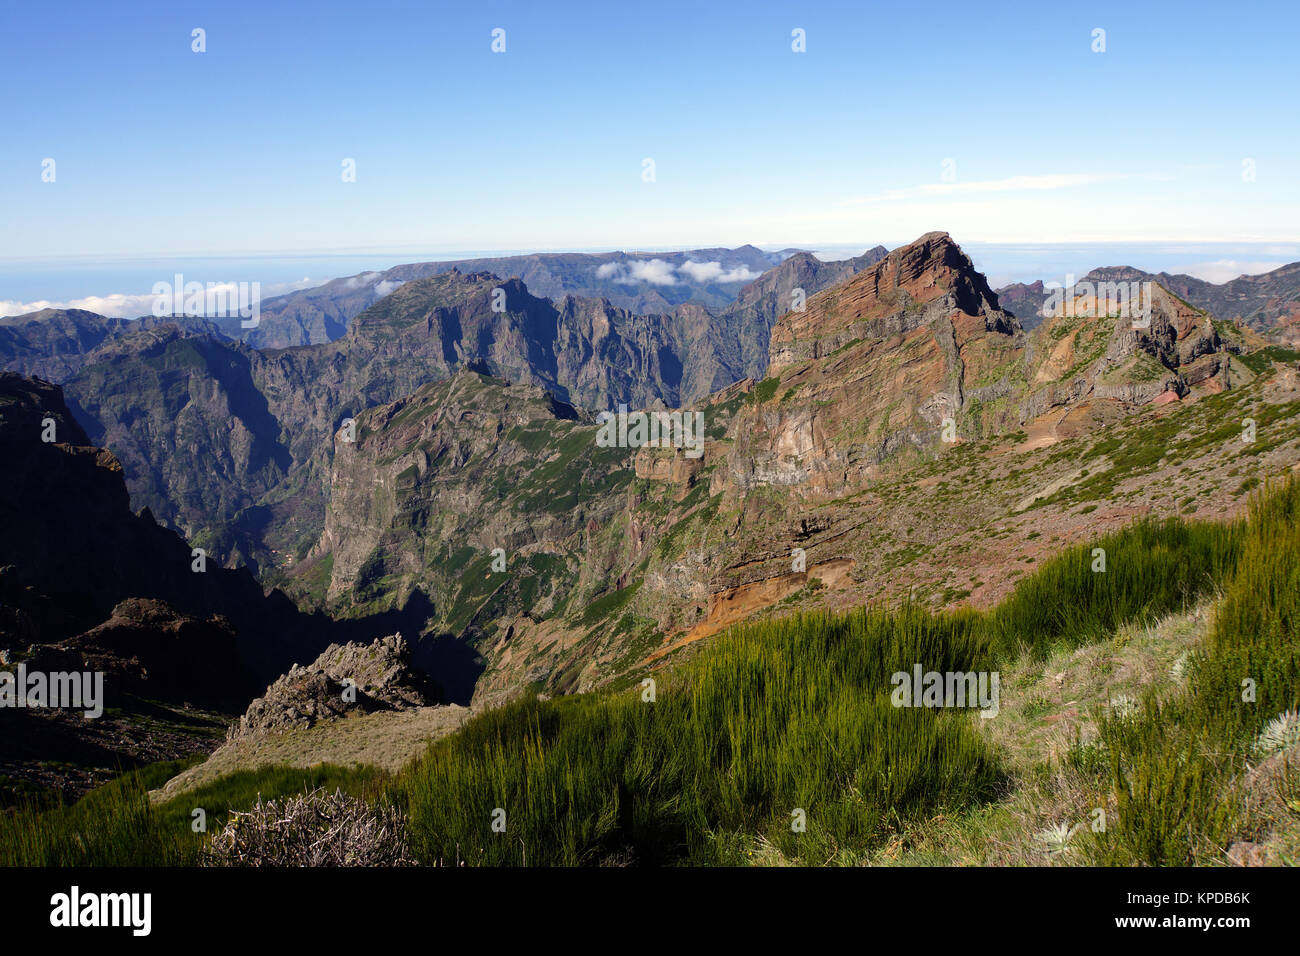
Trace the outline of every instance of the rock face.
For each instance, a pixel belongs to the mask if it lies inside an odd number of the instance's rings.
[[[587,520],[607,517],[614,504],[599,494],[601,486],[616,487],[620,462],[628,469],[631,455],[627,450],[598,448],[593,421],[535,387],[513,385],[469,369],[444,382],[421,388],[408,398],[370,410],[360,417],[356,442],[338,438],[331,478],[330,509],[318,551],[333,554],[330,596],[349,591],[362,598],[379,576],[405,575],[416,581],[447,557],[442,542],[451,541],[488,551],[497,546],[512,554],[524,548],[558,548],[581,531]],[[567,452],[547,461],[555,444],[562,444]]]
[[[281,443],[280,426],[253,378],[259,356],[248,347],[170,325],[134,329],[104,344],[65,386],[75,417],[88,424],[91,443],[113,448],[125,471],[136,506],[146,506],[165,524],[191,536],[213,526],[213,518],[229,521],[248,509],[285,478],[291,463],[289,450]],[[247,556],[232,541],[208,538],[201,542],[232,566]]]
[[[83,310],[47,309],[19,316],[0,317],[0,368],[28,375],[36,375],[49,380],[62,381],[80,368],[85,356],[111,335],[124,329],[128,323]]]
[[[404,605],[427,594],[427,631],[470,648],[480,659],[472,687],[475,701],[495,700],[536,682],[548,693],[581,689],[631,664],[633,649],[664,633],[701,636],[803,592],[852,588],[875,557],[865,546],[875,530],[863,521],[877,485],[891,476],[931,467],[956,445],[1035,429],[1041,416],[1080,432],[1198,389],[1226,388],[1229,357],[1208,317],[1157,288],[1147,324],[1139,326],[1082,306],[1026,333],[948,235],[933,232],[807,300],[806,311],[784,313],[773,328],[768,378],[738,382],[701,402],[708,439],[699,458],[673,448],[599,449],[589,419],[572,408],[561,414],[540,388],[525,389],[472,371],[360,415],[356,443],[335,443],[326,529],[310,560],[332,564],[325,604],[345,612]],[[509,560],[496,568],[491,554],[499,547]]]
[[[197,572],[190,544],[156,523],[147,510],[132,514],[120,464],[108,451],[94,446],[68,411],[58,386],[10,373],[0,374],[0,569],[0,649],[7,671],[21,664],[29,673],[90,672],[102,675],[104,713],[90,720],[80,710],[59,708],[0,708],[0,796],[8,800],[15,780],[74,794],[102,779],[101,768],[133,766],[167,760],[208,748],[225,723],[204,710],[238,714],[259,689],[296,660],[310,659],[345,627],[358,636],[383,632],[375,622],[362,620],[339,626],[324,617],[303,615],[281,592],[266,593],[247,569],[225,570],[214,563]]]
[[[358,418],[355,443],[338,438],[330,479],[330,505],[323,533],[301,573],[322,582],[321,597],[332,611],[356,615],[388,613],[397,608],[424,608],[423,618],[410,624],[426,633],[420,651],[454,703],[469,703],[483,666],[479,655],[513,630],[552,619],[568,603],[599,589],[628,544],[620,538],[605,541],[604,534],[623,506],[633,474],[634,448],[600,447],[593,418],[555,400],[539,387],[514,385],[467,368],[446,381],[424,386],[406,399],[369,410]]]
[[[680,315],[637,316],[599,299],[566,296],[555,302],[531,295],[519,279],[501,280],[491,274],[452,271],[408,282],[354,319],[344,338],[322,345],[266,352],[169,327],[138,331],[100,347],[67,385],[74,409],[101,441],[111,443],[127,466],[133,495],[173,527],[200,537],[225,564],[285,563],[286,555],[304,556],[323,526],[334,433],[345,418],[410,395],[426,383],[444,380],[470,365],[514,382],[542,387],[562,400],[588,408],[642,407],[658,400],[674,406],[733,381],[739,348],[729,344],[727,327],[702,308],[685,308]]]
[[[127,598],[147,598],[163,602],[180,615],[206,622],[218,614],[235,628],[241,662],[254,673],[277,673],[305,648],[323,645],[318,632],[330,622],[304,617],[280,591],[267,595],[247,569],[228,570],[212,565],[196,573],[191,546],[173,532],[159,526],[147,510],[132,514],[120,464],[110,452],[94,446],[70,414],[56,385],[0,372],[0,481],[7,491],[0,499],[0,647],[62,643],[109,621]],[[147,617],[135,619],[133,624],[153,626]],[[155,666],[148,655],[140,659],[145,667]]]
[[[239,709],[247,698],[254,680],[240,657],[235,630],[229,621],[218,614],[204,619],[180,614],[161,600],[130,597],[116,605],[108,620],[67,641],[64,646],[77,653],[81,662],[77,668],[103,672],[110,702],[121,704],[125,695],[188,704],[224,712]],[[204,666],[195,667],[195,658],[201,654]]]
[[[1238,320],[1247,327],[1262,333],[1285,333],[1300,312],[1300,263],[1291,263],[1269,272],[1256,275],[1243,275],[1226,283],[1216,284],[1183,274],[1151,273],[1125,266],[1096,268],[1079,281],[1102,282],[1152,282],[1185,301],[1221,320],[1228,321]]]
[[[682,449],[674,448],[667,449],[644,447],[637,451],[634,463],[636,477],[641,479],[664,482],[678,487],[678,496],[684,496],[692,488],[703,469],[703,457],[689,458]]]
[[[936,321],[961,316],[983,318],[987,330],[1010,335],[1021,330],[1017,321],[998,307],[998,299],[964,253],[946,233],[935,232],[888,254],[883,260],[844,283],[812,297],[803,312],[788,312],[773,330],[769,350],[768,376],[775,376],[792,365],[825,357],[852,341],[907,333]]]
[[[889,252],[882,246],[878,246],[855,258],[833,262],[825,262],[808,253],[796,253],[741,290],[735,301],[722,312],[722,318],[737,330],[740,348],[738,367],[741,374],[724,381],[716,381],[709,394],[745,377],[760,379],[767,375],[770,332],[777,320],[792,309],[799,294],[805,300],[824,289],[841,283],[885,258]]]
[[[226,567],[281,568],[304,556],[323,525],[333,434],[343,419],[407,395],[472,364],[512,382],[541,386],[561,400],[591,410],[692,403],[766,367],[769,329],[795,286],[810,294],[878,260],[880,247],[855,259],[824,263],[803,252],[766,253],[748,247],[664,254],[665,285],[634,277],[656,257],[639,254],[530,256],[456,263],[409,264],[268,300],[257,330],[242,330],[237,322],[181,317],[117,320],[85,312],[53,310],[0,321],[0,363],[65,381],[71,409],[94,443],[112,448],[123,468],[135,507],[147,506],[161,522],[195,540]]]
[[[225,339],[238,325],[238,320],[213,320],[182,316],[161,318],[149,316],[134,320],[111,318],[83,310],[46,309],[18,316],[0,317],[0,368],[62,383],[76,373],[99,347],[131,332],[173,324],[188,331]]]
[[[1040,417],[1050,416],[1049,436],[1067,419],[1075,433],[1201,389],[1210,393],[1229,387],[1230,356],[1208,316],[1155,285],[1147,316],[1106,315],[1094,302],[1074,302],[1027,334],[948,235],[934,232],[890,253],[882,262],[808,300],[806,311],[785,314],[773,329],[768,378],[753,387],[726,426],[725,440],[706,449],[705,471],[720,514],[731,514],[718,549],[693,566],[692,575],[708,580],[709,602],[693,634],[733,621],[736,606],[747,612],[780,600],[815,577],[824,582],[852,578],[865,555],[854,543],[870,537],[851,501],[870,498],[873,487],[888,476],[916,468],[966,442],[1038,428]],[[646,583],[667,594],[673,585],[652,573]]]
[[[133,708],[132,697],[226,712],[242,709],[256,684],[239,654],[235,631],[229,621],[219,615],[202,618],[181,614],[160,599],[129,598],[118,603],[107,620],[82,633],[51,643],[31,643],[25,650],[7,651],[5,664],[23,663],[30,672],[92,672],[104,674],[105,701],[111,706]],[[194,661],[201,657],[206,663],[197,668]]]
[[[1116,309],[1113,303],[1099,302],[1096,295],[1071,297],[1046,316],[1031,338],[1027,359],[1031,367],[1030,391],[1021,405],[1022,418],[1027,421],[1052,408],[1069,405],[1090,398],[1116,401],[1130,405],[1143,405],[1165,395],[1184,396],[1193,385],[1210,383],[1216,391],[1228,386],[1228,354],[1210,317],[1157,285],[1151,285],[1147,306]]]
[[[251,703],[245,713],[227,734],[230,739],[311,726],[319,721],[342,717],[354,712],[370,712],[428,706],[438,702],[437,690],[427,678],[412,667],[407,643],[399,632],[370,643],[350,643],[330,646],[312,663],[304,667],[297,665],[267,688],[265,694]]]
[[[940,440],[944,419],[956,419],[966,406],[1011,392],[1025,337],[1015,318],[999,309],[997,298],[947,233],[929,233],[845,282],[811,297],[804,311],[783,315],[772,331],[768,377],[729,429],[734,439],[726,469],[714,474],[712,492],[727,492],[734,498],[757,486],[783,486],[800,495],[821,495],[859,484],[875,473],[880,462],[906,445],[925,449]]]
[[[734,438],[726,470],[714,474],[711,491],[737,498],[757,486],[784,486],[799,496],[815,498],[857,488],[878,473],[881,463],[909,448],[922,454],[940,444],[1016,430],[1053,409],[1064,411],[1098,400],[1135,408],[1165,396],[1184,396],[1194,384],[1217,390],[1228,387],[1229,358],[1209,316],[1154,284],[1145,314],[1106,314],[1110,304],[1094,295],[1064,301],[1028,335],[1013,316],[1001,309],[998,297],[946,233],[932,233],[894,251],[876,265],[808,300],[806,311],[783,315],[772,332],[769,378],[754,392],[761,400],[742,410],[730,431]]]
[[[1044,320],[1041,311],[1051,294],[1041,279],[1030,283],[1015,283],[996,290],[1000,303],[1004,309],[1013,313],[1026,331],[1032,331]]]
[[[1253,330],[1293,342],[1300,340],[1295,328],[1300,318],[1300,263],[1292,263],[1263,274],[1242,276],[1224,283],[1215,284],[1185,274],[1151,273],[1128,266],[1110,266],[1093,269],[1077,281],[1080,285],[1118,282],[1129,283],[1150,282],[1222,321],[1238,321]],[[1043,317],[1038,313],[1052,295],[1041,280],[1031,283],[1016,283],[997,290],[1004,307],[1014,312],[1027,330],[1035,328]]]

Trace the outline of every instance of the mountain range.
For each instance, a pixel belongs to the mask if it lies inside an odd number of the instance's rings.
[[[1079,283],[1136,282],[1152,282],[1221,319],[1238,322],[1261,333],[1270,333],[1289,344],[1300,344],[1300,263],[1292,263],[1265,273],[1242,276],[1224,283],[1216,284],[1184,274],[1152,273],[1126,266],[1103,267],[1092,270],[1080,279]],[[1003,303],[1020,317],[1026,328],[1032,328],[1041,318],[1040,311],[1053,292],[1039,280],[1032,283],[1016,283],[998,290]]]
[[[715,248],[666,253],[550,253],[404,264],[383,271],[363,273],[269,299],[264,306],[258,328],[235,334],[256,347],[283,347],[327,342],[342,336],[352,318],[402,284],[450,272],[485,273],[520,279],[535,295],[557,301],[567,296],[606,299],[616,308],[643,315],[668,313],[688,302],[719,310],[731,304],[743,287],[794,255],[811,256],[794,248],[768,253],[750,245],[735,249]]]
[[[255,349],[225,337],[214,322],[192,318],[127,322],[80,312],[48,312],[6,319],[0,337],[6,367],[64,382],[72,408],[94,441],[111,446],[125,464],[132,495],[168,525],[213,546],[231,564],[246,563],[255,568],[303,550],[321,530],[328,438],[342,419],[372,405],[394,400],[473,361],[513,381],[536,383],[586,408],[686,403],[747,376],[762,375],[769,328],[797,288],[809,294],[878,260],[885,252],[879,247],[855,259],[826,264],[803,252],[788,256],[719,311],[691,302],[665,314],[635,315],[605,299],[564,294],[557,302],[533,295],[522,281],[450,268],[424,278],[413,278],[351,319],[342,339],[289,349]],[[669,259],[694,262],[701,256],[683,253]],[[496,289],[505,297],[494,310]]]
[[[1031,323],[1006,306],[1048,302],[1041,286],[994,291],[951,237],[936,231],[896,249],[829,264],[801,251],[785,255],[723,305],[680,301],[668,311],[642,315],[603,297],[536,294],[522,278],[451,268],[408,278],[345,320],[341,337],[284,348],[254,348],[201,319],[120,321],[72,311],[5,319],[1,433],[13,503],[0,553],[5,598],[0,644],[16,653],[114,654],[118,669],[168,674],[176,635],[188,635],[232,667],[209,675],[239,706],[259,683],[318,655],[330,639],[375,639],[401,628],[446,699],[485,708],[530,689],[555,695],[636,679],[736,621],[797,608],[839,608],[897,595],[939,606],[963,600],[986,605],[1009,593],[1030,540],[1050,545],[1131,517],[1153,480],[1166,490],[1146,510],[1201,514],[1235,506],[1226,491],[1241,471],[1231,439],[1247,416],[1264,432],[1253,463],[1275,469],[1300,458],[1294,354],[1285,348],[1288,268],[1215,292],[1236,322],[1197,304],[1205,288],[1131,270],[1095,270],[1094,280],[1153,282],[1144,323],[1078,298]],[[597,439],[617,407],[703,416],[702,454],[677,445],[621,447]],[[217,687],[178,679],[169,694],[217,701]],[[527,256],[527,266],[561,282],[558,260]],[[189,571],[194,547],[211,556],[206,578]],[[67,526],[52,535],[32,523],[54,511]],[[47,417],[62,436],[53,444],[37,438]],[[361,302],[332,291],[339,317]]]

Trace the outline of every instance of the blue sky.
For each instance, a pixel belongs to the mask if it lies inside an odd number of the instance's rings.
[[[1294,4],[845,3],[263,3],[6,4],[0,14],[4,135],[0,140],[0,258],[421,250],[655,248],[754,243],[765,247],[894,244],[943,228],[961,242],[1300,241],[1300,144],[1293,46],[1300,19]],[[491,30],[506,29],[506,53],[491,53]],[[205,29],[207,52],[191,52],[191,29]],[[807,53],[791,52],[792,29],[806,30]],[[341,182],[343,159],[356,159],[356,183]],[[40,181],[44,158],[56,160],[56,182]],[[1106,52],[1092,52],[1095,28],[1106,30]],[[642,182],[645,158],[655,161],[655,183]],[[1254,160],[1255,180],[1243,182],[1242,161]]]

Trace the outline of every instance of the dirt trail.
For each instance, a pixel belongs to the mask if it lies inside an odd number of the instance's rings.
[[[812,579],[818,579],[828,588],[842,587],[848,583],[848,574],[857,563],[850,559],[837,559],[812,566],[807,572],[798,572],[766,579],[711,594],[709,611],[705,620],[694,626],[678,639],[656,650],[641,662],[641,666],[648,666],[687,645],[714,634],[762,609],[777,603],[800,590]]]
[[[1017,446],[1015,450],[1024,452],[1034,450],[1055,444],[1061,440],[1057,432],[1057,426],[1069,415],[1069,410],[1054,409],[1036,419],[1025,426],[1024,430],[1027,437],[1025,441]]]

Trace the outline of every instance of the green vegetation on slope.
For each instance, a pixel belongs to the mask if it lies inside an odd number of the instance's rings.
[[[1115,824],[1081,839],[1092,862],[1171,864],[1214,860],[1242,825],[1232,791],[1260,728],[1300,698],[1300,481],[1256,496],[1247,523],[1142,522],[1047,561],[992,612],[867,608],[843,614],[810,614],[735,627],[671,673],[659,672],[653,702],[642,687],[515,704],[476,717],[383,787],[382,797],[409,813],[412,850],[422,862],[488,864],[743,863],[756,846],[801,863],[852,862],[881,848],[892,835],[950,812],[980,815],[1005,791],[1006,768],[968,710],[893,707],[890,675],[898,671],[982,671],[1097,640],[1134,621],[1151,620],[1202,602],[1216,584],[1225,589],[1208,645],[1193,664],[1186,694],[1099,715],[1100,739],[1077,745],[1068,756],[1073,767],[1113,794]],[[252,803],[254,787],[265,796],[342,782],[373,793],[378,777],[356,772],[269,769],[225,778],[180,803],[150,809],[134,776],[101,789],[70,808],[21,811],[0,822],[4,862],[122,863],[186,862],[200,845],[187,829],[190,807],[205,806],[212,813]],[[1106,571],[1094,570],[1094,546],[1106,551]],[[1254,700],[1242,700],[1246,678],[1254,682]],[[790,826],[802,810],[807,831]],[[504,810],[505,832],[491,827]]]
[[[95,790],[72,805],[43,806],[33,803],[17,811],[0,815],[0,866],[147,866],[195,864],[209,835],[224,825],[229,812],[247,810],[260,796],[267,799],[323,788],[332,791],[337,788],[353,795],[374,794],[382,781],[383,772],[367,767],[344,768],[325,764],[309,769],[270,767],[231,774],[160,805],[151,806],[148,793],[198,761],[194,759],[158,763],[130,772]],[[204,810],[207,834],[194,831],[196,808]]]
[[[1253,751],[1254,738],[1269,721],[1300,706],[1300,483],[1292,480],[1274,493],[1254,497],[1242,552],[1216,611],[1207,647],[1194,659],[1186,693],[1163,701],[1151,693],[1133,713],[1110,713],[1100,721],[1100,740],[1094,745],[1080,745],[1073,757],[1078,764],[1099,756],[1113,786],[1118,806],[1119,825],[1095,836],[1091,852],[1098,863],[1188,865],[1216,858],[1245,823],[1239,800],[1223,798],[1233,793],[1257,755]]]
[[[1023,651],[1041,659],[1054,644],[1080,645],[1103,638],[1125,623],[1151,621],[1203,596],[1235,565],[1244,528],[1238,523],[1228,525],[1170,519],[1140,521],[1088,544],[1071,547],[1044,564],[1036,573],[1021,581],[1014,592],[989,615],[992,643],[1004,661]]]
[[[642,862],[734,863],[755,838],[802,862],[825,863],[846,850],[869,850],[895,828],[941,809],[960,809],[991,798],[1000,774],[997,759],[961,712],[892,707],[889,676],[898,671],[986,671],[1026,650],[1033,655],[1099,638],[1125,622],[1150,620],[1198,601],[1233,563],[1243,528],[1172,520],[1136,524],[1095,543],[1106,551],[1106,571],[1094,571],[1093,547],[1076,547],[1050,560],[992,613],[962,611],[931,614],[917,607],[803,615],[737,627],[664,682],[654,703],[644,702],[638,691],[518,705],[477,718],[399,778],[394,797],[409,807],[416,855],[429,864],[461,857],[493,864],[581,864],[629,853]],[[499,838],[487,825],[495,808],[505,809],[510,840]],[[790,815],[798,808],[807,814],[807,832],[792,832]]]
[[[640,863],[736,863],[742,835],[756,833],[796,855],[801,849],[823,859],[844,845],[859,845],[879,838],[891,821],[991,797],[998,775],[995,759],[967,722],[954,714],[891,706],[889,675],[920,660],[931,670],[967,669],[981,653],[967,615],[935,616],[913,607],[896,613],[867,609],[843,616],[813,615],[736,629],[656,690],[656,701],[645,701],[642,688],[620,694],[593,694],[547,702],[525,701],[478,717],[398,778],[391,795],[410,812],[413,850],[426,863],[451,862],[457,857],[489,864],[583,864],[628,854]],[[489,824],[497,807],[506,811],[507,837],[494,833]],[[792,813],[806,812],[807,833],[792,832]]]

